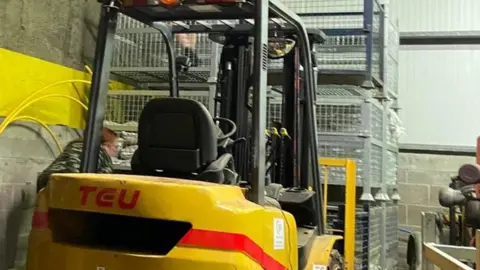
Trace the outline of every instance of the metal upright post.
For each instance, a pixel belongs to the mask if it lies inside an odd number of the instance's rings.
[[[108,0],[102,2],[101,13],[96,44],[96,48],[93,66],[93,72],[91,88],[89,100],[87,126],[84,133],[84,143],[81,161],[80,172],[89,173],[93,173],[97,171],[97,166],[100,149],[101,137],[108,91],[108,86],[112,56],[114,37],[116,29],[119,6],[116,0]]]
[[[300,133],[297,120],[299,117],[297,107],[299,97],[298,88],[296,84],[296,81],[298,77],[298,72],[296,64],[298,57],[299,49],[295,48],[283,59],[284,63],[283,68],[284,75],[283,86],[283,124],[293,138],[297,138]],[[292,140],[286,145],[285,149],[286,155],[292,157],[285,159],[290,161],[285,164],[284,173],[285,185],[288,187],[298,187],[298,173],[296,170],[299,164],[299,157],[297,153],[295,153],[294,149],[299,149],[298,144],[298,140]]]
[[[176,56],[174,48],[174,44],[173,35],[170,27],[166,23],[160,22],[155,22],[151,24],[155,29],[159,30],[162,36],[166,46],[166,51],[168,56],[169,62],[169,84],[170,88],[169,91],[170,97],[179,97],[179,92],[178,77],[176,66]]]
[[[210,69],[210,75],[207,82],[208,84],[209,92],[208,99],[209,97],[208,104],[208,108],[210,112],[213,117],[216,117],[215,112],[215,108],[216,104],[215,100],[216,96],[217,80],[218,73],[219,53],[219,47],[220,45],[218,43],[212,42],[212,59]]]
[[[366,68],[365,79],[362,85],[362,87],[369,89],[374,88],[372,77],[372,63],[373,57],[372,59],[373,51],[373,10],[374,10],[373,6],[375,0],[364,0],[364,30],[366,33],[366,56],[365,54],[366,60]]]
[[[381,202],[382,211],[381,218],[381,243],[382,247],[381,254],[381,263],[382,269],[387,269],[388,265],[387,259],[389,254],[387,254],[387,245],[388,247],[387,238],[388,233],[387,230],[387,220],[391,217],[388,217],[387,202],[391,200],[388,195],[387,187],[388,181],[387,177],[388,177],[387,171],[388,167],[387,160],[388,162],[388,139],[387,141],[388,131],[387,133],[389,119],[388,118],[388,94],[384,87],[382,90],[383,95],[381,100],[383,108],[382,111],[382,155],[381,178],[381,189],[375,197],[376,200]],[[384,9],[379,7],[380,11],[380,33],[380,60],[379,67],[380,79],[384,82],[385,74],[385,67],[384,63],[385,59],[385,46],[386,42],[385,39],[387,31],[385,25],[386,18]]]
[[[386,53],[389,53],[385,49],[387,42],[385,39],[387,36],[387,29],[386,25],[387,19],[385,11],[385,5],[382,5],[382,6],[379,17],[380,17],[380,31],[379,29],[380,35],[380,53],[379,66],[380,78],[384,83],[385,79],[385,58]]]
[[[371,155],[371,149],[372,145],[371,140],[371,123],[372,105],[369,99],[365,99],[361,106],[361,117],[364,122],[363,129],[365,134],[363,142],[364,151],[363,156],[364,156],[363,167],[363,175],[362,179],[363,183],[363,191],[360,200],[366,203],[375,202],[372,194],[371,185],[371,163],[370,159]]]
[[[266,95],[267,85],[267,71],[268,41],[269,1],[255,1],[255,16],[254,65],[254,70],[253,74],[254,78],[253,89],[254,93],[253,98],[253,125],[252,129],[253,145],[252,184],[252,201],[260,205],[264,205],[265,175],[265,141],[264,130],[266,126],[266,103],[267,99]]]

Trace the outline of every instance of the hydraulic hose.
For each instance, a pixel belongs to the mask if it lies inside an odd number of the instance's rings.
[[[58,82],[46,86],[38,90],[31,94],[16,107],[4,120],[0,125],[0,135],[6,127],[5,125],[8,123],[15,117],[19,114],[19,110],[23,110],[26,106],[23,105],[27,104],[31,104],[29,102],[31,98],[41,92],[53,87],[64,84],[77,82],[78,83],[83,83],[89,85],[92,83],[90,81],[82,80],[66,80]],[[70,99],[74,99],[75,98],[69,97]],[[17,109],[20,108],[22,109]]]
[[[54,141],[59,151],[62,153],[63,149],[58,139],[48,125],[37,118],[29,116],[16,116],[20,113],[26,108],[32,104],[46,98],[58,97],[65,98],[69,99],[75,102],[81,106],[86,110],[88,110],[88,108],[83,102],[78,99],[66,95],[56,94],[47,95],[35,98],[36,99],[31,100],[35,95],[48,89],[60,85],[70,83],[75,87],[76,91],[80,99],[81,96],[78,90],[75,86],[75,83],[81,83],[89,85],[92,82],[84,80],[73,79],[71,80],[66,80],[57,82],[46,86],[38,90],[31,94],[25,99],[8,115],[5,118],[0,125],[0,135],[4,132],[7,127],[12,123],[19,120],[24,120],[37,123],[41,126],[47,131]],[[93,75],[93,72],[89,66],[85,64],[85,68],[88,74]],[[88,98],[84,97],[87,104],[88,102]],[[111,89],[111,85],[109,84],[109,85]]]
[[[25,120],[38,123],[40,125],[47,131],[54,141],[59,151],[60,152],[64,151],[58,139],[50,128],[43,122],[36,118],[29,116],[16,116],[27,107],[34,103],[39,101],[45,98],[56,97],[60,97],[69,99],[77,103],[85,109],[87,109],[87,106],[77,99],[66,95],[57,95],[54,94],[42,96],[31,101],[26,104],[19,109],[14,111],[18,112],[14,115],[9,115],[9,120],[4,120],[1,125],[0,136],[8,126],[12,123],[18,120]]]

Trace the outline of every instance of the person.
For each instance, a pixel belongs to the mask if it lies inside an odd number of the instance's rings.
[[[182,52],[180,53],[182,54],[190,59],[193,67],[196,67],[200,65],[200,60],[198,56],[196,48],[197,42],[197,35],[195,34],[188,34],[182,33],[176,35],[176,42],[178,42],[180,46],[180,48]]]
[[[79,173],[80,171],[81,156],[83,149],[83,139],[80,138],[68,143],[64,150],[37,178],[37,192],[46,187],[51,174],[58,173]],[[104,127],[101,142],[101,146],[98,164],[97,173],[113,173],[113,166],[112,157],[117,156],[116,142],[117,144],[118,135],[112,130]]]

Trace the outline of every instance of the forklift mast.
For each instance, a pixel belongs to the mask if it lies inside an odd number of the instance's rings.
[[[298,61],[303,67],[303,106],[294,105],[292,100],[287,105],[288,109],[302,114],[302,126],[291,126],[299,122],[297,116],[293,119],[288,119],[292,114],[286,116],[286,126],[294,131],[297,139],[301,138],[302,142],[299,146],[299,160],[295,162],[301,170],[300,186],[306,187],[308,182],[307,178],[310,170],[313,181],[313,187],[316,192],[316,203],[318,234],[324,234],[324,226],[322,218],[322,190],[318,162],[318,145],[316,133],[315,106],[315,79],[308,33],[299,16],[290,11],[277,0],[259,1],[249,0],[124,0],[99,0],[102,9],[96,46],[86,128],[84,134],[84,147],[82,157],[81,172],[92,173],[96,171],[100,146],[101,131],[104,119],[113,46],[118,14],[120,12],[159,30],[167,42],[167,50],[170,62],[170,96],[178,98],[178,89],[171,33],[164,22],[196,20],[239,20],[254,19],[254,26],[239,26],[240,30],[253,35],[253,67],[251,84],[253,88],[251,139],[252,162],[250,170],[251,198],[257,204],[264,205],[266,140],[264,132],[266,126],[267,106],[267,88],[268,38],[270,22],[269,17],[283,20],[284,24],[274,23],[276,28],[294,30],[298,48],[292,59],[286,59],[287,66],[293,66],[290,61]],[[245,121],[245,116],[237,112],[229,111],[236,120]],[[290,80],[298,91],[299,80],[297,76]],[[204,27],[200,32],[217,31],[214,27]],[[295,163],[291,172],[295,180]]]

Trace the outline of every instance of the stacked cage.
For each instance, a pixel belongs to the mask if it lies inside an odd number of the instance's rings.
[[[398,90],[398,31],[395,24],[386,16],[387,9],[386,5],[381,5],[375,0],[323,0],[319,1],[307,0],[283,0],[285,5],[299,14],[309,28],[319,28],[327,34],[326,43],[315,46],[319,75],[317,111],[317,123],[320,146],[319,152],[322,157],[333,158],[346,158],[355,160],[357,165],[357,185],[362,190],[360,200],[365,206],[358,208],[356,227],[356,269],[394,269],[396,265],[396,247],[392,241],[396,234],[397,227],[393,223],[396,219],[396,207],[387,194],[396,188],[398,149],[397,143],[399,124],[395,109]],[[345,168],[328,168],[328,184],[345,185]],[[281,107],[272,97],[268,119],[278,117]],[[323,79],[333,75],[337,76],[334,80]],[[375,89],[365,90],[359,86]],[[364,236],[366,229],[369,237]],[[340,85],[347,83],[352,85]]]
[[[396,269],[398,264],[398,207],[395,202],[399,200],[397,189],[397,184],[398,158],[399,154],[398,149],[398,139],[402,132],[402,124],[397,114],[398,108],[398,67],[399,41],[399,32],[398,23],[395,18],[386,15],[385,22],[385,62],[384,67],[385,79],[385,93],[389,100],[387,110],[387,122],[388,124],[386,146],[386,185],[391,201],[386,203],[385,218],[386,227],[385,230],[385,251],[386,257],[385,264],[388,269]],[[386,14],[388,15],[388,4],[385,5]]]
[[[383,125],[382,118],[383,112],[381,104],[369,96],[367,91],[357,86],[347,85],[321,85],[317,93],[320,98],[317,107],[317,120],[318,136],[320,144],[319,155],[328,158],[346,158],[355,160],[357,167],[357,176],[356,180],[357,186],[362,187],[361,199],[373,197],[372,190],[380,188],[382,180],[382,133]],[[356,261],[356,269],[369,269],[370,265],[378,263],[380,255],[379,248],[381,244],[379,236],[380,228],[380,217],[378,207],[357,207],[356,232],[356,249],[355,253]],[[345,167],[329,167],[328,172],[328,184],[339,185],[345,185]],[[326,176],[322,174],[322,182]]]
[[[289,8],[301,16],[304,22],[307,27],[321,29],[327,36],[326,42],[315,46],[317,53],[317,62],[322,74],[370,74],[378,79],[381,79],[381,61],[383,49],[381,45],[383,18],[380,4],[375,0],[323,0],[319,1],[307,0],[283,0],[284,4]]]
[[[115,40],[114,54],[111,72],[116,75],[126,78],[133,82],[155,88],[164,86],[169,81],[168,62],[168,55],[166,52],[166,44],[160,31],[124,15],[120,15]],[[180,33],[175,35],[174,40],[174,48],[176,55],[183,55],[191,58],[193,65],[188,72],[179,74],[179,82],[183,83],[200,84],[206,84],[212,76],[215,71],[217,58],[218,44],[213,42],[208,38],[208,34],[184,34]],[[179,25],[189,26],[197,23],[195,22],[183,22]]]
[[[387,231],[386,238],[386,255],[387,253],[386,261],[387,269],[397,269],[398,259],[397,261],[398,255],[399,244],[398,237],[399,237],[398,230],[398,205],[391,203],[387,207],[386,230]]]
[[[381,207],[371,207],[361,208],[357,208],[355,218],[356,222],[355,249],[355,269],[360,270],[366,270],[374,268],[380,264],[380,258],[381,254],[380,250],[381,246],[380,236],[381,220]],[[330,205],[327,210],[327,227],[336,231],[340,231],[344,229],[344,205]]]

